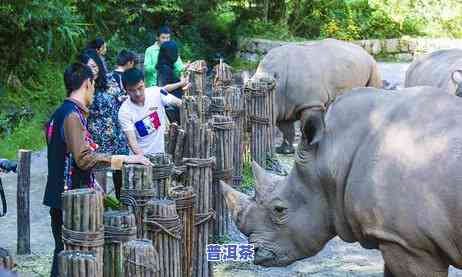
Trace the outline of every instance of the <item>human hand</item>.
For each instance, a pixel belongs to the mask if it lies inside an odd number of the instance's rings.
[[[181,82],[180,80],[182,90],[185,91],[186,91],[191,87],[191,83],[189,81],[189,74],[185,75],[184,74],[181,78]]]
[[[153,164],[147,158],[142,155],[129,155],[131,156],[127,156],[127,157],[125,160],[126,163],[133,164],[142,164],[146,166],[153,166]]]

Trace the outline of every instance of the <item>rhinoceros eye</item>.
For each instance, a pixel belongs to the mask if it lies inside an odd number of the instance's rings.
[[[276,213],[281,213],[285,212],[286,208],[281,206],[276,206],[275,205],[274,210]]]
[[[273,222],[279,225],[282,225],[286,223],[288,219],[287,207],[279,205],[275,205],[273,208],[272,214],[272,218]]]

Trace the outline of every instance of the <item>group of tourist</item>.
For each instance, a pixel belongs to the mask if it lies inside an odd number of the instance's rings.
[[[164,132],[168,122],[179,122],[179,108],[183,92],[190,85],[181,73],[185,68],[179,56],[177,45],[170,40],[171,32],[168,27],[162,27],[158,33],[157,42],[146,50],[144,66],[145,77],[143,71],[137,68],[137,55],[131,51],[121,50],[117,57],[117,64],[114,70],[109,72],[105,57],[107,46],[103,38],[98,38],[91,42],[79,55],[76,61],[67,67],[64,73],[64,82],[67,93],[67,97],[45,125],[45,134],[48,147],[48,177],[43,204],[50,207],[51,225],[55,243],[55,248],[51,276],[59,276],[57,260],[57,255],[63,250],[62,233],[63,216],[61,195],[64,191],[77,188],[93,188],[106,191],[106,171],[96,174],[95,167],[105,166],[113,168],[113,181],[116,195],[119,199],[122,180],[121,169],[123,163],[135,163],[152,165],[145,155],[164,152]]]

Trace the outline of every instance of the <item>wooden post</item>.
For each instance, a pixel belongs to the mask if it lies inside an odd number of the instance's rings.
[[[31,254],[30,241],[30,178],[31,156],[32,151],[28,150],[19,150],[18,155],[18,167],[17,171],[18,173],[17,196],[17,254],[22,255]]]
[[[234,146],[233,153],[233,171],[232,184],[235,188],[239,187],[242,181],[242,174],[244,161],[243,157],[244,153],[244,97],[241,88],[233,86],[223,88],[222,92],[225,99],[225,115],[232,117],[234,123],[233,134],[232,136],[234,141],[233,146]]]
[[[194,115],[197,116],[202,124],[208,120],[209,112],[211,101],[209,97],[205,95],[200,96],[183,96],[183,103],[180,109],[180,113],[183,129],[185,129],[185,124],[190,117]]]
[[[96,256],[93,252],[80,251],[72,250],[64,250],[59,253],[58,257],[60,277],[93,277],[97,276],[98,264]]]
[[[231,85],[233,81],[233,78],[232,67],[225,63],[220,58],[220,62],[214,68],[214,76],[213,85],[212,87],[214,92],[218,90],[219,88],[226,87]],[[215,97],[220,95],[217,95],[214,93]]]
[[[128,241],[136,239],[136,223],[134,214],[127,211],[109,211],[104,214],[105,243],[104,248],[104,277],[124,277],[125,275],[123,263],[123,247]]]
[[[121,202],[126,206],[131,208],[135,214],[137,230],[137,238],[140,239],[144,238],[144,230],[143,226],[144,210],[146,203],[155,197],[156,193],[153,182],[152,166],[147,166],[132,164],[124,164],[122,171],[122,177]]]
[[[194,208],[196,196],[194,192],[192,187],[176,187],[172,192],[171,196],[175,203],[178,214],[182,223],[183,230],[182,237],[182,246],[180,249],[180,257],[182,264],[183,277],[192,277],[192,267],[193,247],[194,221],[194,214],[195,216]]]
[[[168,132],[168,138],[166,141],[166,153],[171,155],[172,157],[174,156],[175,148],[177,143],[177,139],[178,131],[179,127],[177,123],[176,124],[175,122],[170,124]]]
[[[273,128],[275,124],[274,102],[276,83],[273,77],[264,75],[266,76],[260,76],[250,79],[245,86],[245,93],[247,94],[246,101],[247,116],[251,126],[251,158],[261,166],[266,168],[266,159],[273,156]]]
[[[214,115],[224,115],[225,113],[225,101],[224,97],[220,97],[222,96],[218,97],[212,97],[211,100],[210,106],[209,108],[208,119],[212,119]]]
[[[155,194],[155,198],[166,198],[169,196],[169,192],[171,185],[171,176],[173,175],[173,171],[174,165],[171,161],[168,155],[162,153],[162,154],[149,155],[147,156],[153,165],[152,170],[152,181],[154,188]]]
[[[0,249],[0,268],[2,268],[8,270],[12,270],[14,266],[14,260],[12,256],[8,250],[1,248]]]
[[[132,240],[125,245],[123,249],[124,253],[124,259],[125,273],[127,277],[163,277],[159,273],[159,257],[158,253],[154,250],[153,244],[151,240]]]
[[[159,254],[159,262],[160,276],[165,277],[182,277],[182,274],[180,250],[181,231],[182,225],[176,210],[175,202],[171,200],[163,199],[149,201],[146,207],[145,228],[147,237],[153,241],[155,248]]]
[[[212,169],[214,162],[214,157],[212,157],[212,146],[213,136],[212,131],[208,123],[200,123],[198,118],[193,116],[188,120],[186,128],[187,132],[187,157],[183,160],[186,167],[186,179],[185,185],[193,188],[197,198],[195,205],[195,225],[193,249],[193,271],[192,276],[197,277],[208,277],[210,272],[206,253],[206,249],[209,239],[209,229],[215,214],[212,208]]]
[[[206,89],[206,79],[207,65],[205,61],[203,60],[199,60],[190,64],[188,71],[189,77],[190,77],[191,87],[189,92],[188,95],[196,95],[200,96],[205,95]]]
[[[103,276],[104,233],[103,216],[104,209],[102,193],[93,189],[76,189],[67,191],[62,194],[63,204],[63,219],[62,234],[65,250],[71,250],[91,252],[95,253],[96,261],[97,265],[96,272],[97,277]]]
[[[213,117],[212,124],[214,132],[214,152],[216,161],[213,171],[213,184],[212,188],[213,202],[213,208],[217,216],[214,222],[213,234],[216,239],[224,237],[227,233],[230,219],[225,200],[220,190],[219,181],[222,180],[229,184],[231,183],[233,171],[233,154],[234,144],[233,135],[234,123],[231,117],[215,115]]]

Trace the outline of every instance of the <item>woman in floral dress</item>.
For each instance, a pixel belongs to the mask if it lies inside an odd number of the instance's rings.
[[[104,153],[110,153],[113,155],[129,155],[127,142],[118,121],[118,111],[122,103],[126,97],[126,93],[122,86],[121,77],[121,72],[134,66],[136,62],[136,56],[131,52],[124,50],[119,53],[117,68],[112,72],[108,74],[105,69],[99,56],[94,50],[87,50],[87,55],[94,59],[99,68],[99,72],[95,84],[95,95],[93,103],[90,109],[90,114],[88,120],[89,128],[94,140],[99,146],[98,151]],[[120,191],[122,180],[122,176],[120,170],[113,172],[113,179],[116,196],[120,199]],[[106,188],[106,172],[95,173],[98,183],[104,188]]]

